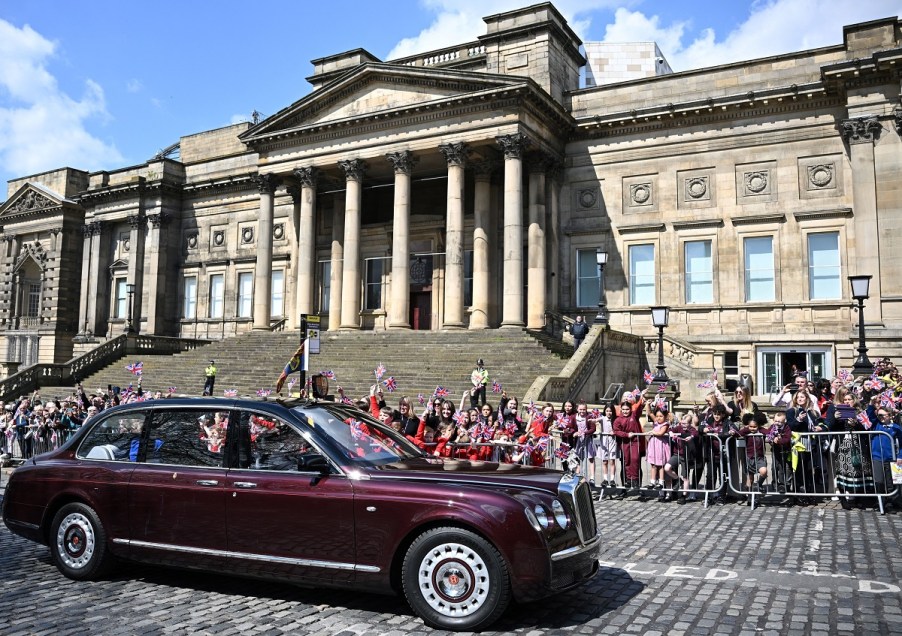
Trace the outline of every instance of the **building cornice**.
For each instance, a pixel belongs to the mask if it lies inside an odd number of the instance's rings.
[[[777,213],[773,214],[750,215],[742,216],[735,216],[730,219],[734,226],[770,223],[780,223],[785,222],[786,218],[785,214],[781,213]]]
[[[615,228],[618,233],[622,234],[633,233],[656,232],[663,232],[666,228],[665,222],[661,222],[657,223],[653,223],[629,225],[617,226]]]
[[[682,221],[674,221],[671,223],[673,230],[679,230],[705,228],[718,227],[723,227],[724,223],[723,219],[718,218],[716,219],[692,220]]]
[[[853,212],[852,208],[845,207],[843,208],[825,209],[805,211],[794,211],[793,215],[796,221],[803,221],[820,219],[841,218],[849,217],[853,216]]]

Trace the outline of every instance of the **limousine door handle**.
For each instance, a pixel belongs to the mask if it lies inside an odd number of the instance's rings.
[[[197,485],[204,486],[217,486],[219,482],[216,480],[198,480],[195,482]]]
[[[252,489],[257,487],[257,484],[253,482],[234,482],[234,486],[237,488],[246,489]]]

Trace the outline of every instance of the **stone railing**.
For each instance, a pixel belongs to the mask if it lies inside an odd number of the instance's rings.
[[[665,357],[669,358],[669,362],[684,366],[687,370],[697,370],[706,371],[709,375],[715,367],[715,361],[714,350],[695,346],[687,342],[677,338],[665,335],[663,339]],[[658,338],[653,336],[645,339],[644,344],[645,353],[650,361],[657,360],[658,350]]]
[[[285,330],[287,326],[287,318],[283,317],[281,319],[271,322],[270,331],[275,332],[281,332]]]
[[[576,320],[559,312],[551,310],[546,310],[545,315],[545,331],[552,335],[561,337],[563,341],[572,344],[572,337],[569,333],[569,328]]]
[[[148,335],[124,334],[105,342],[92,350],[65,363],[42,363],[31,366],[10,376],[0,383],[0,399],[6,400],[18,397],[35,390],[42,386],[62,385],[79,381],[127,355],[140,354],[150,354],[169,355],[195,349],[210,342],[206,340],[187,339]]]
[[[389,63],[410,66],[433,66],[457,62],[485,54],[485,46],[477,41],[443,49],[432,51],[414,56],[392,60]]]

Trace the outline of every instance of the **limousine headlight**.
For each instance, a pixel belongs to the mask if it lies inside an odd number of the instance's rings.
[[[536,504],[533,510],[534,514],[541,529],[546,530],[551,526],[552,522],[550,517],[545,507],[540,504]]]
[[[552,509],[555,521],[561,529],[567,529],[570,524],[570,519],[566,512],[562,503],[556,498],[552,503]]]

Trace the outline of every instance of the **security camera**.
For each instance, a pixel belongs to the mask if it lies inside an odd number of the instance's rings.
[[[656,61],[658,64],[663,64],[665,61],[663,57],[658,57],[657,56]]]

